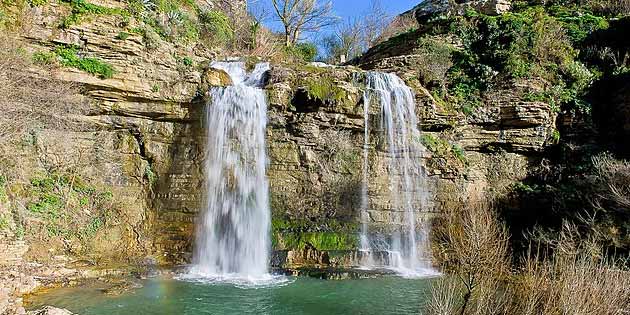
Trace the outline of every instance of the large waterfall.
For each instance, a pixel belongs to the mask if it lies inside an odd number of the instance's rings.
[[[236,62],[212,63],[212,67],[226,71],[235,85],[227,87],[216,87],[211,90],[211,100],[207,107],[207,153],[205,169],[207,181],[206,194],[206,206],[198,224],[193,262],[190,275],[220,280],[233,279],[258,280],[268,278],[268,266],[270,247],[270,223],[269,188],[266,172],[267,159],[265,142],[267,101],[264,91],[260,88],[265,74],[269,67],[267,63],[258,64],[251,74],[247,75],[244,63]]]
[[[430,259],[429,235],[430,225],[424,220],[419,221],[415,213],[428,210],[429,196],[425,168],[421,165],[424,148],[420,141],[421,134],[418,128],[418,119],[415,112],[415,99],[412,91],[397,75],[370,71],[366,75],[366,89],[364,97],[365,114],[364,177],[362,211],[361,246],[364,267],[384,267],[393,269],[406,276],[416,276],[435,275]],[[372,102],[380,103],[382,136],[387,146],[388,171],[390,179],[390,194],[392,213],[392,222],[388,222],[394,226],[386,235],[375,236],[368,230],[369,210],[370,205],[367,196],[369,172],[367,151],[369,132],[368,108]],[[380,261],[383,266],[377,266],[374,257],[375,253],[386,253]]]

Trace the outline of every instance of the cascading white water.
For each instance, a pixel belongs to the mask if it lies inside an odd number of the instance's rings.
[[[369,97],[364,97],[364,135],[363,156],[363,160],[361,196],[361,224],[360,243],[361,261],[362,267],[369,268],[374,265],[373,257],[368,234],[369,230],[369,211],[368,189],[369,157],[369,115],[370,101]]]
[[[226,71],[235,85],[226,87],[216,87],[211,90],[211,100],[207,107],[207,155],[205,168],[206,174],[206,206],[198,225],[193,263],[190,274],[194,276],[221,280],[232,279],[259,280],[268,278],[268,264],[270,248],[270,214],[268,181],[266,175],[267,160],[265,143],[267,102],[265,93],[261,88],[264,74],[270,68],[268,63],[258,64],[253,72],[247,76],[244,63],[238,62],[213,62],[212,67]]]
[[[366,116],[371,101],[377,101],[381,107],[381,123],[388,150],[391,198],[393,211],[403,216],[392,223],[397,227],[384,242],[370,239],[370,234],[368,230],[367,173],[367,152],[364,152],[364,202],[362,212],[361,250],[368,246],[371,251],[384,251],[388,253],[385,267],[394,269],[407,276],[427,276],[437,274],[432,268],[430,260],[431,256],[428,243],[430,225],[422,221],[421,226],[416,225],[416,211],[427,210],[429,198],[425,171],[421,163],[424,149],[420,141],[421,132],[418,128],[418,121],[415,111],[415,100],[413,92],[400,78],[393,74],[370,72],[366,73],[366,91],[364,97]],[[365,144],[367,150],[369,130],[366,117]]]

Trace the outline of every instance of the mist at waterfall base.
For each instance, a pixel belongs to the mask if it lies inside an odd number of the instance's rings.
[[[267,101],[265,93],[261,88],[263,77],[270,67],[268,63],[259,63],[251,74],[247,74],[244,62],[214,62],[212,68],[224,70],[231,78],[233,85],[226,87],[214,87],[210,92],[211,99],[206,108],[207,152],[205,169],[206,175],[206,198],[205,207],[197,227],[193,264],[188,273],[180,277],[189,280],[263,284],[283,279],[269,275],[268,265],[270,249],[270,227],[269,188],[266,172],[267,159],[265,142]]]
[[[416,211],[429,209],[429,193],[427,189],[427,175],[421,163],[425,149],[420,141],[421,133],[418,127],[418,119],[415,112],[415,100],[413,92],[400,78],[393,74],[376,72],[368,72],[365,77],[366,85],[364,96],[364,110],[365,122],[363,164],[363,176],[360,243],[360,250],[362,254],[361,267],[365,269],[380,268],[392,269],[404,277],[419,278],[440,275],[432,266],[430,248],[430,223],[422,220],[417,224]],[[381,127],[382,136],[387,144],[388,170],[390,181],[390,196],[395,220],[393,229],[389,235],[378,235],[369,231],[369,201],[368,197],[369,159],[368,153],[370,142],[369,109],[372,102],[380,104]],[[386,253],[385,257],[376,260],[375,253]]]

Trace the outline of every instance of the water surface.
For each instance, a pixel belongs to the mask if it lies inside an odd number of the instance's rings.
[[[83,287],[58,289],[30,298],[30,308],[37,308],[44,305],[51,305],[68,309],[81,315],[144,314],[326,314],[418,314],[428,293],[429,279],[405,279],[391,276],[372,279],[334,281],[309,278],[292,278],[281,284],[263,287],[248,288],[226,283],[212,284],[165,279],[133,280],[143,286],[117,296],[104,295],[102,291],[103,286],[93,285]]]

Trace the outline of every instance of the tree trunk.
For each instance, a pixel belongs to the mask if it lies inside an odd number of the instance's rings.
[[[291,32],[290,28],[286,25],[285,26],[285,43],[286,47],[290,47],[291,45]]]

